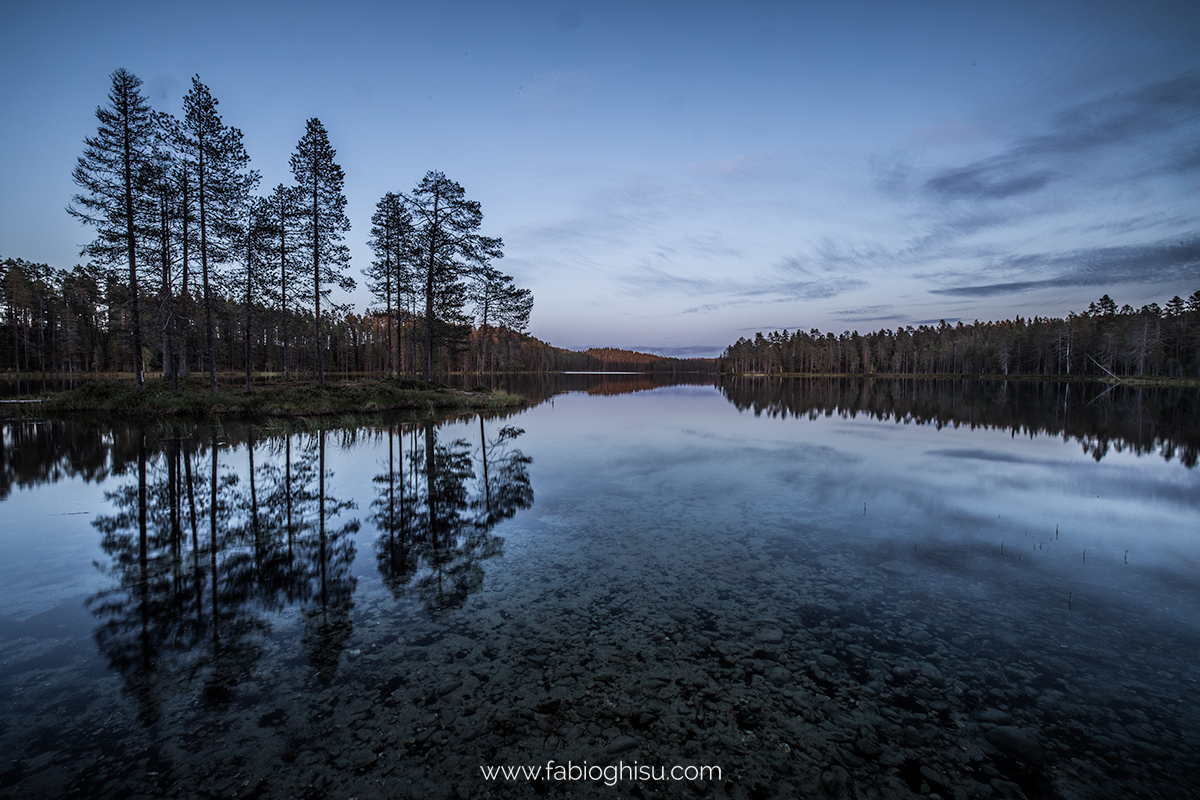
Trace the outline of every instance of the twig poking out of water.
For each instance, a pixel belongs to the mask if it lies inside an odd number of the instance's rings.
[[[1084,549],[1083,554],[1083,562],[1086,563],[1086,549]]]
[[[1072,597],[1073,593],[1069,592],[1068,601],[1068,609],[1071,610],[1072,606]]]
[[[1128,550],[1125,550],[1124,559],[1124,563],[1127,564],[1128,562]]]

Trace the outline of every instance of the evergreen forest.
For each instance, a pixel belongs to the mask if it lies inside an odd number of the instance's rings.
[[[865,334],[777,331],[740,339],[724,351],[719,364],[722,372],[774,374],[890,374],[1071,377],[1098,379],[1118,377],[1200,378],[1200,289],[1185,300],[1175,295],[1162,308],[1155,302],[1136,309],[1127,304],[1121,308],[1106,294],[1080,314],[1071,313],[1065,318],[1040,317],[988,322],[908,326]]]

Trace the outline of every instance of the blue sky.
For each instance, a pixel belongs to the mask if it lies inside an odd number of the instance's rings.
[[[371,302],[361,285],[373,206],[386,191],[408,191],[431,169],[443,171],[483,205],[485,234],[504,237],[506,257],[497,265],[535,293],[531,333],[562,347],[619,346],[671,354],[714,355],[739,337],[771,329],[871,330],[927,322],[1067,314],[1106,293],[1135,307],[1200,290],[1200,6],[1192,2],[1055,3],[693,2],[186,3],[169,0],[100,3],[10,0],[0,12],[0,255],[70,267],[91,235],[64,212],[75,189],[69,177],[118,66],[138,74],[155,109],[177,114],[193,73],[211,88],[226,123],[240,128],[263,190],[290,179],[288,160],[310,116],[323,120],[345,172],[357,307]]]

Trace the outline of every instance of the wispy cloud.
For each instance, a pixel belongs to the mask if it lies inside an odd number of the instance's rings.
[[[640,296],[652,291],[668,295],[678,295],[712,297],[712,301],[684,309],[681,313],[689,314],[711,312],[719,309],[756,303],[768,303],[828,299],[868,285],[866,280],[850,276],[831,276],[807,281],[790,281],[774,279],[770,276],[750,276],[743,279],[728,278],[716,279],[675,275],[655,268],[646,268],[626,276],[627,292]]]
[[[797,273],[802,275],[859,274],[874,268],[893,259],[895,254],[880,245],[868,241],[853,245],[835,241],[830,237],[824,237],[807,253],[799,253],[786,256],[777,267],[785,273]]]
[[[880,304],[851,309],[838,310],[833,312],[833,316],[845,322],[863,322],[870,321],[877,322],[901,320],[906,319],[906,316],[893,312],[893,304]]]
[[[1003,268],[1021,267],[1040,272],[1053,272],[1052,277],[1042,279],[961,286],[931,290],[933,294],[949,296],[984,297],[1022,292],[1049,287],[1105,286],[1126,283],[1158,283],[1192,279],[1200,285],[1200,239],[1195,238],[1186,241],[1160,242],[1143,245],[1086,249],[1057,254],[1011,256],[1000,263]]]
[[[930,179],[926,185],[933,192],[945,198],[1001,199],[1038,191],[1049,183],[1054,177],[1053,173],[1043,170],[1022,173],[1010,159],[994,159],[989,162],[976,163],[965,167],[946,171]]]
[[[1073,106],[1051,119],[1044,130],[1023,136],[997,155],[940,171],[928,178],[923,186],[930,193],[946,201],[965,200],[997,201],[1037,192],[1080,171],[1076,157],[1084,156],[1094,159],[1108,150],[1137,147],[1138,158],[1129,160],[1127,167],[1151,174],[1182,167],[1191,169],[1200,165],[1194,141],[1194,125],[1200,117],[1200,74],[1189,72],[1170,79]],[[1144,146],[1153,140],[1154,147]]]
[[[1192,283],[1199,273],[1196,201],[1187,199],[1182,181],[1162,178],[1200,164],[1195,135],[1200,118],[1200,74],[1188,73],[1067,106],[996,142],[994,127],[967,121],[928,126],[887,154],[806,149],[802,154],[743,156],[621,175],[596,170],[597,183],[559,218],[513,232],[512,239],[533,255],[541,247],[556,271],[595,282],[604,301],[635,309],[639,319],[686,320],[696,326],[706,317],[752,321],[756,317],[811,316],[814,324],[878,327],[948,313],[947,322],[992,313],[984,300],[1047,288],[1074,288],[1129,283]],[[948,298],[959,299],[954,308],[942,308]]]
[[[717,161],[698,162],[691,165],[689,172],[704,179],[714,178],[724,183],[754,183],[771,182],[786,178],[790,171],[789,165],[772,153],[755,156],[740,155]]]

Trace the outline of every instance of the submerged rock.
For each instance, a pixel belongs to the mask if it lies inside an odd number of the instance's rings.
[[[636,739],[627,735],[623,735],[617,737],[605,747],[605,752],[610,755],[626,752],[636,747],[638,743]]]
[[[1031,764],[1040,764],[1045,758],[1045,753],[1037,736],[1025,729],[1007,725],[994,728],[985,733],[986,740],[999,750]]]
[[[776,666],[769,671],[766,676],[768,680],[777,685],[782,686],[786,685],[792,682],[793,678],[791,671],[784,667],[780,666]]]
[[[1009,713],[993,708],[989,707],[980,711],[976,714],[976,718],[981,722],[1002,726],[1011,725],[1013,721],[1013,717]]]
[[[778,644],[784,642],[784,633],[779,627],[767,627],[757,631],[755,637],[757,641],[766,644]]]

